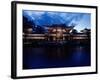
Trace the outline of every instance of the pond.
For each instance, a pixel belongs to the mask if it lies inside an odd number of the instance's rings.
[[[28,47],[24,46],[23,49],[23,69],[35,69],[48,68],[52,68],[67,67],[75,67],[86,66],[90,66],[91,64],[91,53],[90,46],[88,45],[61,45],[57,44],[59,45],[53,45],[37,46],[30,47],[26,46]]]

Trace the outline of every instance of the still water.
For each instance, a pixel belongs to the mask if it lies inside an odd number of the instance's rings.
[[[29,47],[24,47],[23,50],[23,69],[33,69],[46,68],[50,68],[65,67],[76,67],[85,66],[89,66],[91,65],[90,61],[91,63],[90,59],[91,61],[90,46],[88,45],[83,45],[79,46],[81,45],[66,46],[62,45],[59,46],[55,45],[57,46],[52,45],[54,46],[45,46]]]

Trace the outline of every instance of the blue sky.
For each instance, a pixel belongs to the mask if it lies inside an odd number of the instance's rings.
[[[86,28],[90,29],[91,25],[91,14],[89,13],[82,13],[68,12],[56,12],[42,11],[35,11],[31,10],[33,11],[29,10],[23,10],[23,16],[25,16],[29,19],[27,20],[32,20],[33,21],[38,25],[43,26],[41,25],[45,25],[60,24],[65,24],[69,26],[75,25],[74,26],[76,27],[73,27],[79,31],[85,28]]]

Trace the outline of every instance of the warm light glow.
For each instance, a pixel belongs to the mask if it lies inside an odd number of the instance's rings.
[[[27,31],[30,33],[32,33],[33,29],[32,28],[28,28]]]
[[[62,29],[58,28],[57,30],[58,32],[62,32]]]

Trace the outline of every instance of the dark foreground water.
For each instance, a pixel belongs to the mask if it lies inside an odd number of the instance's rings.
[[[91,57],[90,50],[91,52],[90,47],[89,45],[69,45],[71,46],[65,45],[48,45],[46,46],[39,46],[35,47],[37,46],[33,47],[35,46],[28,47],[28,46],[23,48],[23,69],[34,69],[45,68],[49,68],[64,67],[75,67],[84,66],[88,66],[92,65],[89,63],[91,62],[90,59]]]

